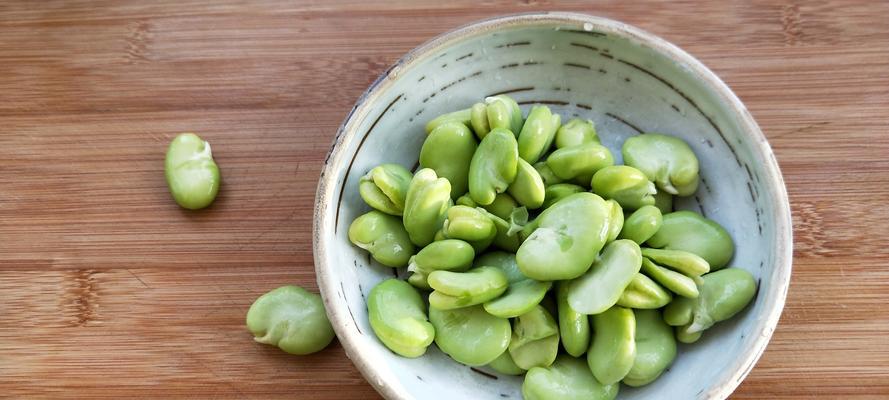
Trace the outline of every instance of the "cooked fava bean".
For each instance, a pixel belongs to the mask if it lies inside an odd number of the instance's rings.
[[[507,348],[510,342],[511,334],[511,327],[508,319],[496,317],[489,314],[480,305],[448,310],[440,310],[434,307],[429,308],[429,318],[435,329],[435,343],[442,351],[460,363],[471,366],[479,366],[487,364],[498,358]]]
[[[596,172],[591,181],[592,191],[606,199],[612,199],[618,202],[622,207],[633,210],[649,205],[653,205],[655,201],[653,196],[656,192],[654,184],[640,171],[631,167],[618,165],[603,168]]]
[[[658,309],[668,304],[672,299],[672,295],[658,284],[645,275],[637,273],[621,295],[617,303],[620,306],[639,310],[648,309]]]
[[[324,306],[320,295],[309,292],[300,287],[294,286],[284,286],[273,290],[259,297],[251,306],[246,317],[246,324],[257,342],[276,346],[287,353],[302,355],[313,353],[322,350],[334,339],[334,331],[326,315]]]
[[[475,136],[464,123],[450,122],[439,126],[428,135],[420,151],[419,161],[421,168],[430,168],[435,171],[438,177],[447,179],[451,186],[451,197],[456,198],[468,191],[468,178],[470,163],[478,145]]]
[[[441,115],[428,122],[425,128],[426,133],[428,134],[434,131],[438,127],[446,123],[455,122],[463,124],[469,127],[470,125],[470,108],[461,110]]]
[[[405,202],[405,206],[402,221],[413,243],[419,246],[424,246],[432,242],[436,233],[441,227],[445,213],[451,204],[450,191],[450,184],[447,179],[438,177],[434,170],[425,168],[416,173],[410,183]]]
[[[521,205],[530,209],[535,209],[541,207],[545,199],[545,187],[542,179],[536,170],[523,159],[518,159],[516,179],[508,186],[508,193]]]
[[[555,141],[555,145],[557,149],[565,148],[588,143],[601,143],[597,135],[593,121],[575,118],[560,127],[556,134]]]
[[[542,306],[536,306],[530,311],[517,317],[514,324],[511,341],[508,350],[516,365],[526,370],[531,368],[548,366],[554,361],[558,353],[559,335],[557,322],[549,312]]]
[[[634,364],[636,355],[635,331],[636,327],[634,313],[631,309],[615,306],[605,311],[592,316],[594,336],[587,354],[587,360],[590,369],[598,381],[604,384],[614,384],[625,378]]]
[[[533,106],[518,137],[518,146],[519,156],[530,164],[537,162],[550,148],[561,123],[561,117],[557,114],[553,114],[547,106]]]
[[[642,265],[642,272],[674,293],[683,297],[694,298],[698,297],[699,292],[695,281],[687,276],[675,271],[659,266],[647,258],[643,258]]]
[[[681,139],[670,136],[658,134],[645,134],[628,138],[623,145],[622,152],[625,164],[641,171],[652,181],[656,183],[658,188],[670,194],[681,196],[689,196],[696,191],[699,181],[699,171],[698,160],[691,148]]]
[[[499,268],[486,266],[482,266],[466,272],[456,272],[439,270],[431,272],[428,276],[427,281],[429,285],[435,291],[429,295],[430,305],[441,310],[447,310],[481,304],[498,297],[505,292],[508,286],[508,282],[505,275]]]
[[[510,131],[500,128],[495,128],[484,138],[472,158],[469,170],[469,192],[473,200],[482,206],[491,204],[498,193],[503,193],[515,179],[518,171],[518,156],[517,143],[514,136]]]
[[[655,234],[662,224],[663,219],[660,211],[656,206],[648,205],[640,208],[635,211],[625,220],[619,235],[619,238],[632,240],[638,244],[641,245]]]
[[[614,160],[612,154],[607,148],[597,143],[590,142],[569,147],[560,148],[549,155],[546,161],[547,164],[556,176],[561,179],[570,179],[578,177],[582,177],[584,184],[589,184],[591,178],[599,169],[614,165]]]
[[[616,383],[607,385],[602,384],[592,375],[588,366],[581,360],[561,354],[549,367],[536,367],[528,371],[522,386],[522,395],[525,400],[614,400],[617,396],[620,385]]]
[[[635,337],[636,347],[636,355],[632,367],[622,382],[628,386],[637,387],[645,385],[653,381],[662,374],[665,369],[671,365],[676,356],[677,347],[672,328],[663,321],[660,311],[656,310],[636,310],[634,314],[636,322],[636,333]]]
[[[608,230],[608,236],[606,242],[609,243],[617,239],[623,227],[624,221],[624,215],[623,210],[620,204],[614,200],[608,200],[607,202],[611,207],[611,212],[609,217]]]
[[[388,279],[374,286],[367,298],[368,315],[371,327],[376,335],[390,350],[402,356],[412,358],[422,356],[433,340],[435,332],[432,324],[428,322],[425,303],[415,288],[406,282],[395,279]]]
[[[656,263],[682,273],[688,276],[699,276],[710,271],[709,264],[702,258],[693,253],[679,250],[671,250],[644,248],[642,251],[642,255]]]
[[[717,270],[727,265],[734,252],[734,245],[731,237],[725,229],[717,223],[694,212],[688,211],[678,211],[663,215],[663,222],[661,228],[646,242],[647,246],[672,250],[681,250],[693,253],[705,259],[713,270]]]
[[[628,240],[617,240],[605,246],[600,256],[586,274],[570,282],[568,289],[568,303],[572,309],[584,314],[599,314],[614,306],[620,298],[622,293],[639,271],[642,263],[642,257],[639,246]]]
[[[404,210],[406,194],[413,176],[406,168],[397,164],[383,164],[372,169],[359,180],[359,194],[366,203],[375,209],[391,215],[401,216]]]
[[[568,282],[564,281],[557,284],[556,293],[560,334],[562,344],[567,353],[574,357],[579,357],[585,353],[589,347],[591,334],[588,315],[580,313],[573,309],[568,302]]]
[[[391,267],[402,267],[407,265],[415,249],[414,245],[399,218],[374,210],[355,219],[349,227],[348,236],[353,244],[368,251],[374,259],[381,264]]]
[[[204,208],[211,204],[217,195],[221,181],[219,169],[212,156],[210,144],[193,133],[184,133],[179,135],[171,141],[166,154],[165,163],[165,176],[170,192],[174,199],[181,207],[194,210]]]

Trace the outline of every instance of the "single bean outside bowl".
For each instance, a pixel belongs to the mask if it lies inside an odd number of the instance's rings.
[[[781,173],[768,143],[742,103],[720,79],[693,57],[659,37],[616,21],[586,15],[554,12],[499,17],[471,24],[438,37],[408,53],[376,81],[358,101],[339,130],[321,175],[316,200],[313,242],[318,283],[330,320],[347,354],[372,385],[387,399],[521,398],[522,377],[508,376],[483,367],[472,368],[456,363],[432,345],[423,357],[410,360],[389,351],[374,335],[368,320],[366,297],[376,284],[400,272],[373,261],[366,252],[351,245],[347,236],[351,221],[370,210],[358,193],[359,180],[372,168],[383,163],[397,163],[409,169],[416,168],[428,121],[442,114],[468,108],[485,97],[504,93],[516,99],[526,117],[533,104],[544,104],[567,121],[575,117],[594,121],[599,138],[620,165],[622,141],[646,131],[678,136],[689,144],[700,161],[700,187],[694,196],[674,199],[674,209],[695,210],[725,226],[737,246],[729,266],[748,270],[758,282],[758,292],[752,304],[732,319],[711,327],[695,345],[680,345],[676,362],[653,383],[640,389],[621,387],[619,399],[656,398],[659,393],[670,393],[674,398],[725,399],[751,370],[769,342],[783,308],[791,272],[792,243],[789,205]]]

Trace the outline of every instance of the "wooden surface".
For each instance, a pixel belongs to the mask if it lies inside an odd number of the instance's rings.
[[[487,16],[537,10],[575,10],[622,20],[666,38],[697,56],[727,82],[745,102],[771,142],[784,173],[793,206],[795,245],[794,276],[781,323],[762,359],[736,393],[735,398],[887,398],[889,390],[889,88],[889,2],[664,2],[653,4],[619,1],[570,3],[489,1],[367,2],[244,2],[178,0],[160,2],[78,1],[0,2],[0,396],[23,398],[177,397],[353,399],[378,397],[335,344],[317,355],[296,358],[253,342],[242,321],[250,302],[263,292],[289,282],[315,289],[311,241],[312,208],[318,175],[335,130],[364,89],[403,53],[441,32]],[[214,206],[201,212],[179,210],[168,194],[162,172],[165,147],[176,132],[195,131],[211,142],[225,182]]]

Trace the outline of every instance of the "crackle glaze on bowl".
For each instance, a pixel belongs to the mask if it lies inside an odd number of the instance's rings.
[[[375,264],[368,253],[351,245],[346,234],[353,219],[369,210],[358,195],[358,179],[371,168],[386,161],[416,169],[426,121],[440,114],[465,108],[487,96],[505,92],[516,99],[526,113],[531,104],[546,104],[566,121],[574,116],[595,120],[599,135],[620,163],[620,146],[625,138],[648,131],[677,135],[689,143],[700,159],[702,180],[697,195],[677,201],[676,208],[696,210],[726,226],[737,246],[731,265],[749,270],[759,281],[759,292],[753,304],[730,321],[716,325],[695,345],[682,345],[675,363],[655,382],[641,389],[621,388],[620,399],[663,398],[663,392],[677,399],[726,398],[750,371],[768,343],[783,308],[790,277],[792,249],[790,213],[784,184],[773,154],[755,122],[730,89],[696,59],[662,39],[619,22],[580,14],[543,13],[510,16],[483,21],[449,32],[413,50],[376,81],[359,100],[340,129],[321,176],[316,201],[314,235],[315,262],[318,282],[331,321],[348,356],[373,386],[388,399],[516,399],[521,397],[521,377],[501,376],[483,368],[472,369],[454,362],[432,345],[424,358],[406,359],[389,352],[374,336],[367,318],[365,295],[380,281],[394,276],[394,270]]]

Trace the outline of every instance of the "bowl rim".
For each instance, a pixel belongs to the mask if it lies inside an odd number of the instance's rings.
[[[387,399],[408,399],[413,398],[400,383],[388,384],[384,382],[384,374],[376,367],[380,362],[359,349],[355,341],[357,334],[345,328],[351,318],[343,303],[334,301],[337,284],[329,272],[326,257],[326,241],[333,238],[328,229],[324,211],[332,201],[337,182],[331,182],[332,166],[339,165],[345,156],[343,143],[356,135],[358,125],[368,114],[370,107],[393,84],[401,70],[412,67],[429,55],[456,42],[502,28],[554,24],[577,25],[588,31],[604,32],[626,38],[645,45],[684,66],[709,89],[729,106],[737,118],[742,131],[751,141],[751,146],[755,148],[754,157],[759,157],[772,190],[769,201],[774,205],[770,219],[775,223],[776,239],[775,268],[772,273],[773,292],[777,293],[765,307],[764,314],[755,320],[759,333],[753,343],[728,367],[731,373],[722,375],[700,398],[725,399],[735,390],[752,369],[765,350],[781,316],[789,287],[792,265],[792,225],[789,201],[780,168],[768,142],[748,110],[728,86],[699,60],[670,42],[636,27],[611,19],[573,12],[534,12],[498,16],[468,23],[430,39],[407,53],[379,76],[358,99],[337,131],[332,146],[325,159],[316,194],[313,222],[313,251],[317,283],[323,299],[328,317],[348,357],[369,383]]]

